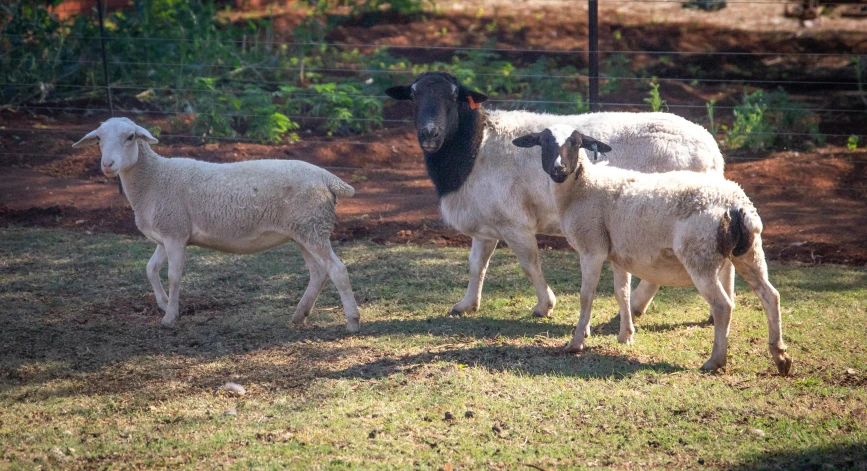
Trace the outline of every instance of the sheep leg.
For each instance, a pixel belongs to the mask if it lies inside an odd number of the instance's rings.
[[[179,296],[181,280],[183,273],[185,261],[185,244],[177,242],[165,242],[164,246],[167,255],[168,263],[168,276],[169,284],[168,303],[165,316],[162,318],[161,323],[164,327],[172,327],[174,324],[179,314]]]
[[[168,297],[162,284],[160,278],[160,272],[167,259],[166,251],[164,245],[158,244],[154,253],[148,262],[146,270],[147,277],[153,288],[158,307],[164,311],[167,311],[168,305]]]
[[[715,370],[725,367],[727,363],[727,347],[733,303],[728,297],[717,273],[709,274],[697,273],[687,267],[694,283],[700,293],[709,305],[713,317],[714,327],[714,343],[710,359],[700,368],[704,370]]]
[[[316,260],[310,252],[302,246],[300,246],[301,252],[310,275],[309,283],[296,309],[291,322],[294,324],[302,324],[310,314],[327,279],[328,273]]]
[[[343,306],[346,319],[346,330],[350,333],[355,333],[359,331],[360,327],[360,316],[358,308],[351,286],[350,280],[345,266],[333,251],[330,242],[326,241],[324,245],[305,244],[306,247],[316,261],[326,270],[331,280],[337,289]]]
[[[484,239],[474,237],[472,240],[472,246],[469,257],[469,281],[465,296],[462,300],[453,306],[448,315],[460,315],[467,313],[475,312],[480,307],[481,295],[482,289],[489,261],[497,245],[498,240]]]
[[[632,311],[630,305],[630,294],[631,274],[621,267],[612,263],[613,276],[614,280],[614,294],[619,306],[620,326],[618,337],[618,342],[629,345],[633,345],[633,335],[635,331],[632,316]]]
[[[535,234],[531,233],[523,233],[514,238],[504,238],[504,239],[517,257],[520,265],[524,272],[530,279],[533,285],[537,295],[537,303],[534,307],[532,313],[533,317],[550,317],[553,310],[556,304],[556,298],[544,279],[540,264],[538,248]]]
[[[580,315],[578,324],[574,332],[572,340],[567,344],[566,349],[569,352],[579,352],[583,350],[585,339],[590,336],[590,325],[592,304],[601,273],[605,258],[587,254],[581,254],[580,259],[581,277],[580,304]]]
[[[634,317],[641,317],[647,310],[660,286],[645,280],[641,280],[635,290],[631,293],[630,300],[630,308]]]
[[[782,332],[781,317],[779,301],[780,297],[778,292],[770,283],[768,279],[767,266],[759,237],[757,235],[753,248],[745,255],[732,259],[735,269],[746,281],[761,300],[767,318],[769,334],[769,349],[773,360],[781,375],[786,377],[789,373],[792,365],[792,360],[786,353],[787,348],[782,339]]]
[[[720,270],[719,276],[727,295],[735,306],[735,294],[734,290],[735,278],[735,270],[733,265],[730,260],[727,259]],[[711,315],[706,323],[713,325],[713,316]]]

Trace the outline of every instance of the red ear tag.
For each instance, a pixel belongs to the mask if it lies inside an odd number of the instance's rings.
[[[470,109],[477,109],[482,105],[479,103],[475,103],[471,95],[468,95],[467,97]]]

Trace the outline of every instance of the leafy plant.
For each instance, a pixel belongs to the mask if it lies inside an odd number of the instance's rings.
[[[734,121],[731,129],[725,137],[730,148],[746,148],[756,150],[766,149],[778,145],[795,143],[798,137],[808,136],[815,142],[824,144],[825,138],[819,131],[817,115],[803,106],[803,104],[790,100],[787,94],[783,89],[767,93],[762,90],[744,94],[743,101],[733,109]]]
[[[659,91],[659,84],[654,82],[649,83],[650,88],[648,97],[643,100],[649,104],[653,112],[658,112],[662,110],[663,106],[666,106],[666,101],[661,99]]]
[[[859,144],[859,140],[860,140],[859,136],[855,135],[852,135],[848,137],[847,142],[847,150],[852,151],[856,150]]]
[[[286,137],[293,141],[299,140],[297,134],[290,132],[296,130],[300,127],[280,111],[280,107],[273,99],[280,94],[272,93],[251,85],[246,87],[241,93],[236,94],[217,88],[214,79],[200,78],[197,82],[213,93],[199,93],[192,99],[196,110],[206,110],[197,114],[191,125],[191,132],[204,138],[223,136],[231,137],[243,135],[265,142],[277,142]]]
[[[291,115],[308,117],[312,128],[323,130],[330,135],[335,133],[368,132],[382,125],[381,101],[373,96],[364,95],[358,85],[347,83],[327,83],[312,85],[307,88],[292,86],[282,86],[276,95],[285,98],[284,109]]]

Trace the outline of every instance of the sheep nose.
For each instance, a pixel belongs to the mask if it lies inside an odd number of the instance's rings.
[[[560,173],[564,173],[566,169],[562,162],[561,158],[559,156],[554,163],[553,168],[555,172]]]
[[[421,130],[421,135],[425,140],[429,140],[438,137],[440,133],[438,129],[433,126],[427,126]]]
[[[114,160],[110,160],[112,161],[104,161],[102,164],[104,168],[108,169],[112,167],[114,163]]]

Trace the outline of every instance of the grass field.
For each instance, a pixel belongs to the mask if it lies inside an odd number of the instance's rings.
[[[777,376],[767,351],[767,327],[758,299],[739,281],[727,372],[708,375],[697,370],[710,354],[713,329],[702,324],[708,309],[694,289],[663,289],[646,316],[637,321],[636,345],[628,347],[616,343],[617,321],[609,271],[604,274],[595,307],[589,351],[577,356],[561,353],[577,319],[579,275],[574,252],[545,251],[543,267],[560,302],[552,320],[531,319],[534,292],[507,248],[494,255],[481,310],[471,317],[451,318],[444,315],[465,288],[467,250],[356,243],[335,248],[348,266],[362,311],[362,334],[347,337],[335,289],[329,284],[307,326],[295,329],[288,322],[308,278],[294,245],[251,256],[233,256],[191,248],[181,295],[182,313],[175,330],[164,330],[144,271],[153,246],[142,238],[57,230],[3,229],[0,248],[0,468],[112,468],[471,469],[674,468],[795,469],[867,469],[867,328],[867,272],[860,268],[771,265],[771,280],[782,294],[784,337],[795,362],[791,378]],[[246,397],[212,393],[226,380],[244,385]]]

